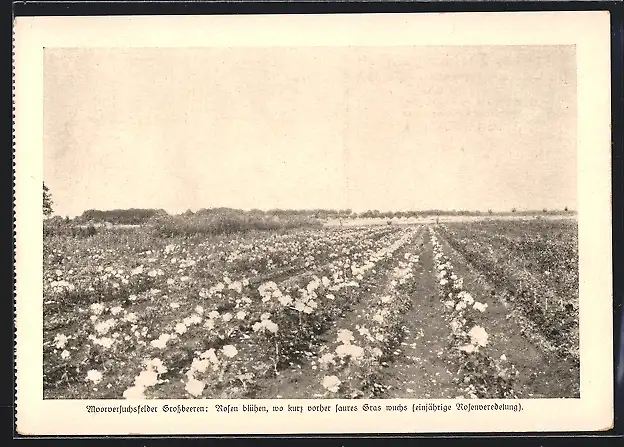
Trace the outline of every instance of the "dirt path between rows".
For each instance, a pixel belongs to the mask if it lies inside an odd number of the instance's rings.
[[[453,366],[446,363],[443,353],[447,348],[449,329],[443,317],[445,310],[439,298],[434,270],[432,244],[426,231],[425,241],[420,254],[420,266],[415,274],[417,278],[417,289],[412,297],[413,306],[405,318],[405,338],[401,344],[400,353],[384,372],[384,383],[388,388],[385,398],[455,398],[457,394],[457,386],[453,381]]]
[[[266,380],[259,384],[259,389],[254,398],[278,398],[301,399],[319,397],[314,395],[315,391],[319,386],[322,373],[309,360],[280,372],[278,376]],[[412,241],[408,242],[395,253],[389,266],[383,268],[383,276],[377,279],[371,278],[370,289],[355,307],[350,311],[345,312],[339,319],[333,322],[331,326],[319,339],[323,344],[334,338],[338,328],[354,328],[356,324],[363,323],[361,319],[371,297],[379,294],[383,294],[388,284],[392,268],[403,253],[409,251],[419,253],[422,249],[421,244],[425,235],[425,228],[421,226],[412,237]]]
[[[458,276],[464,279],[464,288],[478,301],[489,304],[487,309],[488,325],[487,330],[490,335],[490,342],[487,347],[493,355],[498,356],[504,354],[520,373],[515,384],[515,392],[519,398],[578,398],[580,381],[578,364],[572,359],[563,359],[557,356],[555,352],[549,352],[545,349],[546,343],[536,329],[530,325],[530,321],[523,315],[521,311],[505,301],[503,291],[498,290],[456,250],[439,234],[438,236],[442,244],[444,252],[450,259]]]
[[[455,399],[461,394],[457,378],[458,364],[448,356],[450,328],[445,318],[448,311],[440,300],[438,286],[433,259],[433,248],[428,231],[424,225],[409,243],[397,251],[395,260],[408,250],[421,256],[419,262],[414,270],[416,289],[411,295],[412,307],[405,315],[403,337],[392,358],[381,369],[377,379],[386,391],[379,397],[393,399]],[[476,300],[487,304],[487,330],[490,337],[488,347],[490,354],[496,358],[504,354],[520,373],[514,386],[515,394],[521,398],[578,398],[579,370],[573,363],[558,359],[554,354],[541,349],[539,343],[532,342],[525,325],[521,324],[514,309],[505,302],[498,291],[454,249],[439,235],[445,253],[452,262],[455,274],[464,279],[464,287]],[[263,382],[255,398],[312,398],[321,396],[315,395],[322,373],[311,361],[304,361]],[[352,310],[344,313],[320,339],[323,343],[332,339],[339,328],[353,328],[357,323],[361,323],[368,303],[373,297],[384,293],[392,266],[397,261],[391,261],[390,265],[385,267],[383,275],[370,278],[367,287],[371,288]]]

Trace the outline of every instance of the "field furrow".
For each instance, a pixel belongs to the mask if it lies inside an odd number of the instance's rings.
[[[266,398],[276,396],[282,398],[345,398],[380,397],[385,394],[386,388],[380,379],[383,369],[388,367],[390,359],[397,354],[404,335],[404,317],[411,305],[411,287],[413,283],[414,271],[418,269],[419,255],[424,235],[423,227],[408,235],[393,253],[392,257],[388,257],[377,264],[375,274],[360,285],[353,307],[346,309],[322,336],[305,362],[295,364],[280,373],[277,380],[267,381],[267,387],[258,396]]]
[[[455,250],[445,238],[440,238],[441,244],[454,266],[454,271],[463,281],[462,287],[469,291],[474,299],[487,305],[483,314],[485,318],[484,327],[488,334],[487,345],[493,358],[504,355],[514,370],[513,380],[509,382],[514,394],[521,398],[562,397],[579,397],[579,364],[572,358],[562,360],[557,351],[537,329],[534,321],[526,317],[512,304],[505,299],[505,291],[488,281],[488,277],[474,267],[463,257],[461,252]]]
[[[568,221],[562,224],[536,222],[532,237],[526,222],[519,233],[511,223],[469,223],[336,228],[300,228],[287,231],[213,237],[156,237],[140,228],[106,231],[91,237],[53,235],[44,239],[44,397],[107,399],[212,398],[468,398],[577,397],[579,392],[578,337],[577,329],[578,289],[574,287],[574,250],[567,235],[573,227]]]
[[[562,250],[558,254],[555,247],[549,250],[550,263],[545,264],[536,272],[533,266],[527,268],[527,264],[532,264],[526,259],[547,258],[545,254],[533,254],[537,250],[530,249],[510,251],[507,247],[499,245],[500,237],[488,237],[483,235],[478,239],[466,239],[449,229],[443,229],[447,241],[463,255],[467,261],[483,274],[496,287],[501,299],[509,303],[516,312],[524,315],[520,318],[528,324],[526,332],[531,332],[533,338],[541,337],[544,350],[556,352],[563,359],[579,360],[578,315],[578,268],[571,264],[575,258]]]

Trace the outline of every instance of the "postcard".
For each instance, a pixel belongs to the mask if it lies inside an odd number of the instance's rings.
[[[14,27],[17,432],[26,435],[118,435],[535,432],[606,430],[613,426],[611,213],[610,36],[608,11],[574,12],[195,16],[17,17]]]

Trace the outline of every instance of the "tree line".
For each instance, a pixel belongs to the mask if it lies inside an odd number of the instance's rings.
[[[211,208],[203,208],[196,211],[189,210],[177,216],[188,218],[193,216],[202,217],[222,217],[260,219],[275,218],[285,219],[284,218],[335,219],[372,218],[387,219],[416,218],[428,216],[472,216],[500,214],[534,214],[541,211],[519,211],[513,208],[508,212],[495,211],[447,210],[431,209],[427,210],[393,211],[368,210],[361,212],[355,212],[350,209],[274,209],[264,210],[256,209],[246,210],[224,207],[215,207]],[[141,208],[132,208],[128,209],[120,209],[106,210],[90,209],[85,211],[73,220],[78,223],[99,222],[108,222],[114,224],[142,224],[152,219],[164,218],[172,215],[163,209]],[[53,203],[51,194],[44,182],[43,187],[43,213],[45,217],[50,217],[53,213]],[[541,213],[553,213],[570,212],[566,206],[563,210],[554,210],[542,209]]]

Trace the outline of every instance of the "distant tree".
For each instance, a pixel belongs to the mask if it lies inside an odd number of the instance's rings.
[[[514,206],[511,211],[513,213],[517,212],[516,211],[516,209]]]
[[[543,213],[547,213],[548,212],[547,208],[543,208],[542,212],[543,210]]]
[[[53,212],[53,210],[52,206],[53,202],[51,196],[51,194],[47,186],[43,182],[43,213],[46,218],[51,216]]]
[[[566,212],[570,211],[569,210],[567,206],[564,208],[565,213]]]
[[[488,209],[488,214],[492,215],[493,214],[493,210],[492,209]]]

